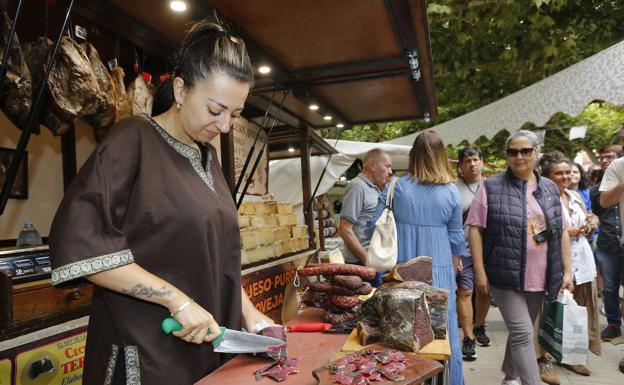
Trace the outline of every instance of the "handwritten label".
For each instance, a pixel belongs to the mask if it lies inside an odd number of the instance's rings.
[[[254,151],[246,171],[242,186],[249,177],[254,163],[262,147],[267,140],[267,136],[266,132],[253,122],[240,118],[235,121],[233,125],[234,155],[234,160],[236,180],[239,179],[246,160],[256,137],[259,133],[258,139],[255,144]],[[256,195],[264,195],[268,193],[268,144],[256,169],[248,188],[247,194]]]

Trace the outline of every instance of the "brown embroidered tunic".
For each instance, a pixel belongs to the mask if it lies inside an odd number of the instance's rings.
[[[207,146],[207,166],[204,170],[200,152],[174,139],[148,116],[135,116],[119,122],[102,141],[78,173],[64,197],[52,225],[49,240],[53,266],[52,280],[55,285],[67,285],[75,283],[86,276],[134,262],[177,287],[209,311],[220,325],[240,330],[241,316],[240,256],[240,238],[235,207],[211,145]],[[160,328],[161,321],[169,315],[166,308],[96,286],[93,297],[88,330],[83,384],[112,384],[124,378],[127,384],[192,384],[219,366],[221,358],[209,344],[196,345],[187,343],[173,336],[164,335]]]

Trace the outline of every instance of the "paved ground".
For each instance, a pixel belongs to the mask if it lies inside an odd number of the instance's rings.
[[[497,308],[491,307],[487,318],[488,328],[488,334],[492,340],[492,344],[488,347],[477,347],[478,359],[472,362],[464,362],[464,373],[466,385],[499,385],[503,377],[500,368],[504,354],[507,335],[506,327]],[[589,367],[592,372],[591,377],[583,377],[556,365],[555,369],[563,385],[624,385],[624,374],[618,370],[618,364],[624,355],[624,344],[615,345],[603,341],[602,356],[596,356],[590,352]],[[601,314],[601,326],[606,325],[606,320]]]

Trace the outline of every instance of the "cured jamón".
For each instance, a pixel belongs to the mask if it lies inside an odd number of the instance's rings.
[[[139,74],[129,86],[127,92],[131,107],[131,111],[133,115],[144,114],[151,114],[153,101],[153,96],[143,76]]]
[[[96,140],[99,141],[109,126],[113,124],[115,120],[116,100],[116,96],[115,87],[111,76],[102,62],[97,51],[93,45],[89,43],[83,43],[81,45],[89,61],[93,73],[97,81],[100,93],[98,95],[98,105],[96,110],[92,115],[85,116],[85,120],[93,127],[96,134]]]
[[[76,119],[96,114],[100,106],[101,99],[105,97],[100,90],[98,82],[93,72],[89,59],[80,45],[70,38],[66,36],[61,39],[56,60],[47,83],[51,102],[59,116],[62,120],[73,123]]]
[[[124,84],[125,73],[122,67],[118,66],[113,69],[111,74],[113,81],[115,91],[116,95],[116,109],[115,122],[132,115],[132,109],[131,104],[126,91],[125,82]]]
[[[11,24],[11,20],[6,12],[0,12],[0,57],[4,60],[8,57],[7,68],[7,73],[2,86],[2,92],[0,95],[0,106],[10,121],[20,129],[25,128],[32,103],[32,78],[21,46],[17,34],[14,34],[12,47],[9,53],[3,52],[7,42]],[[38,127],[35,127],[35,133],[39,133]]]

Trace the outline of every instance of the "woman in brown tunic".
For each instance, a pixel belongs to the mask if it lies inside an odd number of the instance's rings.
[[[243,42],[227,33],[216,23],[203,21],[192,28],[180,51],[178,67],[164,94],[168,109],[157,117],[135,116],[119,122],[101,142],[75,178],[65,195],[53,223],[49,239],[53,263],[52,280],[55,285],[68,285],[85,278],[95,284],[89,324],[83,380],[84,384],[192,384],[219,366],[222,359],[208,343],[220,334],[219,325],[240,330],[242,319],[246,328],[251,331],[259,321],[272,322],[255,309],[240,287],[240,243],[236,209],[216,158],[215,150],[208,142],[219,134],[228,132],[232,121],[240,115],[253,80],[253,70]],[[172,336],[163,335],[159,323],[171,314],[184,326]]]

